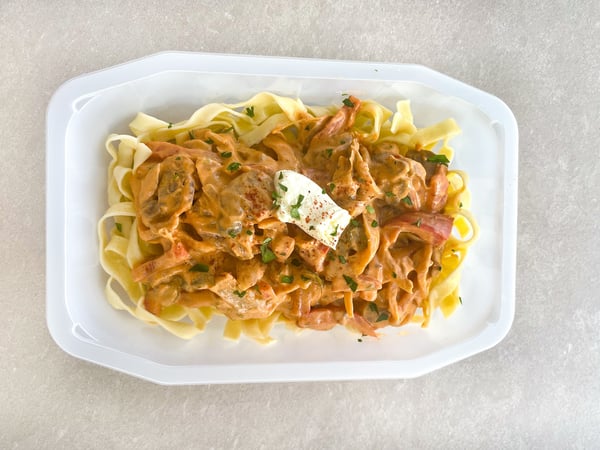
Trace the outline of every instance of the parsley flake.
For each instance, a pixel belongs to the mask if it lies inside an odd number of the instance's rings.
[[[378,227],[378,222],[375,220],[373,220],[371,224],[372,227],[374,228]]]
[[[378,308],[376,303],[372,302],[370,302],[368,306],[371,311],[378,313]]]
[[[397,277],[397,273],[396,272],[392,272],[392,276],[395,280]]]
[[[296,219],[300,219],[299,208],[301,204],[305,197],[301,194],[298,197],[297,203],[296,204],[291,206],[290,213],[291,216]]]
[[[445,155],[441,154],[437,154],[439,155],[434,155],[427,158],[427,161],[430,162],[446,165],[447,166],[450,162],[448,158]]]
[[[407,205],[409,206],[413,206],[412,200],[411,200],[409,196],[407,196],[401,199],[401,201]]]
[[[194,135],[192,130],[189,130],[188,133],[189,137],[191,140],[195,139]]]
[[[288,190],[287,186],[283,185],[282,183],[278,183],[279,186],[282,191],[287,192]]]
[[[280,278],[281,283],[290,284],[294,281],[294,277],[290,275],[282,275]]]
[[[378,322],[388,320],[389,316],[389,314],[385,312],[382,312],[378,317],[376,320],[376,322]]]
[[[233,238],[235,238],[236,237],[238,233],[233,230],[229,230],[228,233],[229,236]]]
[[[214,141],[210,138],[207,139],[203,142],[205,142],[210,145],[214,144]]]
[[[420,218],[413,224],[417,226],[416,227],[420,228],[422,221],[422,219]]]
[[[273,239],[269,237],[264,240],[260,247],[261,254],[261,258],[263,263],[268,263],[276,259],[276,257],[272,250],[268,247],[268,246],[272,240]]]
[[[224,152],[223,151],[220,155],[221,157],[226,158],[230,158],[232,156],[232,152],[228,151]]]
[[[385,192],[385,195],[388,197],[392,197],[396,194],[392,193],[394,192],[389,191]]]
[[[351,219],[350,222],[352,226],[357,227],[359,226],[359,224],[358,220],[354,219]]]
[[[357,290],[358,286],[355,280],[354,280],[350,277],[346,275],[343,275],[344,279],[349,287],[354,292]]]
[[[366,208],[367,212],[371,214],[375,213],[375,211],[373,207],[374,206],[368,205]]]
[[[250,106],[245,108],[245,112],[249,117],[253,118],[255,114],[254,111],[254,106]]]
[[[253,233],[249,228],[247,231],[246,229],[246,234],[249,235],[253,235]]]
[[[348,98],[346,98],[343,100],[343,104],[346,106],[351,108],[355,106],[353,102]]]
[[[233,162],[227,166],[227,170],[231,171],[232,172],[236,171],[241,167],[241,163],[237,162]]]
[[[339,225],[337,223],[334,230],[330,235],[333,236],[337,236],[338,232]]]
[[[119,233],[122,233],[122,224],[117,222],[116,221],[115,226],[116,228]]]
[[[459,296],[459,300],[461,305],[463,304],[462,298],[463,297]]]
[[[346,258],[342,255],[339,255],[338,258],[340,262],[340,263],[344,264],[348,263],[347,262]]]
[[[335,188],[335,184],[333,183],[329,183],[329,185],[328,185],[331,192],[333,192],[333,191]]]
[[[173,125],[170,121],[168,124],[168,129],[172,128],[172,124]]]
[[[332,148],[328,148],[327,150],[326,148],[326,152],[327,158],[331,158],[333,151],[333,149]]]
[[[188,270],[191,272],[201,272],[205,273],[209,271],[209,266],[205,264],[199,263],[197,263]]]
[[[243,298],[246,294],[246,291],[244,291],[234,290],[233,293],[235,295],[239,297],[239,298]]]
[[[278,179],[281,180],[283,179],[283,174],[284,173],[280,172]]]

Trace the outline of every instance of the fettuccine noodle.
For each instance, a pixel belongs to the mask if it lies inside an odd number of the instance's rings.
[[[454,155],[448,141],[461,130],[452,118],[425,128],[416,128],[408,100],[398,101],[394,113],[376,102],[347,97],[341,107],[307,107],[299,100],[263,92],[239,104],[209,104],[196,111],[188,120],[172,124],[140,112],[130,125],[133,135],[109,135],[105,146],[111,157],[108,173],[108,208],[98,225],[101,264],[108,275],[105,294],[111,305],[187,340],[203,330],[214,314],[226,315],[225,336],[237,340],[242,334],[263,343],[271,342],[270,332],[275,323],[284,322],[295,327],[326,330],[340,324],[368,336],[377,336],[376,329],[417,322],[427,326],[436,307],[449,316],[461,302],[459,295],[460,270],[469,248],[478,236],[477,223],[469,211],[470,201],[466,173],[446,167]],[[278,220],[277,208],[285,208],[279,194],[289,189],[273,177],[281,172],[299,174],[314,181],[331,200],[350,215],[350,224],[339,232],[335,246],[315,236],[314,229]],[[301,221],[298,207],[305,196],[299,195],[294,215]]]

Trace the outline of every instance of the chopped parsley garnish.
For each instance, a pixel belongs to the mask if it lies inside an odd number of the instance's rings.
[[[205,273],[209,271],[209,266],[205,264],[199,263],[198,263],[193,266],[190,269],[191,272],[201,272]]]
[[[271,194],[272,199],[275,200],[280,199],[281,197],[281,195],[275,191],[274,190]]]
[[[350,222],[354,227],[358,227],[359,226],[359,222],[355,219],[351,219]]]
[[[392,276],[395,280],[397,277],[397,273],[396,272],[392,272]]]
[[[317,228],[313,225],[310,225],[309,228],[310,231],[314,230]]]
[[[422,219],[420,218],[413,224],[416,225],[418,227],[420,227],[422,222]]]
[[[333,149],[332,148],[328,148],[327,150],[326,148],[326,152],[327,158],[331,158],[333,151]]]
[[[326,194],[326,190],[324,189],[322,189],[322,194]]]
[[[348,98],[346,98],[343,100],[343,104],[346,106],[351,108],[355,106],[353,102]]]
[[[462,208],[463,207],[463,203],[461,201],[459,204],[459,208]]]
[[[178,155],[175,159],[179,161],[180,159],[181,161],[181,157],[179,156]]]
[[[243,298],[246,294],[246,291],[244,291],[234,290],[233,293],[235,295],[239,297],[239,298]]]
[[[434,155],[427,158],[427,161],[430,162],[446,165],[447,166],[450,162],[448,158],[444,155],[440,154],[436,155]]]
[[[292,264],[293,265],[297,267],[301,266],[301,261],[296,258],[293,258],[291,262]]]
[[[374,312],[378,313],[378,308],[376,303],[372,302],[370,302],[369,305],[369,309]]]
[[[340,263],[344,264],[348,263],[347,262],[346,258],[342,255],[339,255],[338,258],[340,262]]]
[[[360,337],[359,339],[358,337],[357,342],[362,343],[363,341]]]
[[[389,191],[385,192],[385,195],[388,197],[392,197],[396,194],[392,193],[394,192]]]
[[[284,173],[280,172],[278,179],[281,180],[283,179],[283,174]]]
[[[407,205],[409,206],[413,206],[412,200],[411,200],[409,196],[407,196],[401,199],[401,201]]]
[[[337,223],[334,230],[330,235],[333,236],[337,236],[338,232],[339,225]]]
[[[253,118],[255,114],[254,113],[254,106],[250,106],[245,108],[245,112],[249,117]]]
[[[253,235],[253,233],[249,228],[247,231],[246,229],[246,234],[249,235]]]
[[[389,314],[386,312],[382,312],[378,317],[376,320],[376,322],[384,321],[388,319],[389,318]]]
[[[232,152],[228,151],[224,152],[223,151],[220,155],[221,157],[226,158],[230,158],[232,156]]]
[[[115,226],[116,228],[119,233],[122,233],[122,224],[117,222],[116,221]]]
[[[294,277],[290,275],[282,275],[280,278],[281,283],[289,284],[293,282],[294,281]]]
[[[217,133],[221,134],[230,132],[231,131],[234,129],[233,126],[229,126],[231,127],[218,131]]]
[[[172,124],[173,125],[170,121],[168,124],[168,129],[172,128]]]
[[[268,263],[276,259],[276,257],[274,253],[268,246],[272,240],[273,239],[269,237],[264,240],[260,247],[261,254],[261,258],[263,263]]]
[[[335,188],[335,184],[333,183],[329,183],[329,185],[328,185],[331,192],[333,192],[333,191]]]
[[[241,167],[241,163],[237,162],[232,162],[234,163],[230,163],[227,167],[227,171],[228,170],[232,172],[236,171]]]
[[[350,277],[346,275],[343,275],[344,278],[347,284],[354,293],[357,290],[358,286],[355,280]]]
[[[189,138],[193,140],[194,139],[195,139],[194,135],[192,130],[189,130],[188,132]]]
[[[233,230],[229,230],[228,233],[229,236],[233,238],[235,238],[236,237],[238,233],[237,232]]]
[[[378,222],[375,220],[373,220],[371,224],[371,225],[373,228],[378,227]]]
[[[210,138],[207,139],[203,142],[205,142],[210,145],[214,144],[214,141]]]
[[[291,206],[290,213],[291,216],[296,219],[300,219],[299,208],[301,204],[305,197],[301,194],[298,197],[297,203],[296,204]]]
[[[367,205],[366,209],[368,213],[372,214],[376,212],[375,211],[373,207],[374,206],[368,205]]]
[[[279,186],[282,191],[287,192],[288,190],[287,186],[283,185],[282,183],[278,183]]]
[[[463,297],[459,296],[459,300],[461,305],[463,304],[462,298]]]

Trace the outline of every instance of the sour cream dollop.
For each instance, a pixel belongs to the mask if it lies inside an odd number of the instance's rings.
[[[320,186],[304,175],[290,170],[282,170],[275,173],[274,180],[275,196],[279,206],[276,213],[279,220],[283,222],[295,224],[312,237],[331,248],[335,249],[341,235],[350,222],[351,218],[350,214],[335,203]]]

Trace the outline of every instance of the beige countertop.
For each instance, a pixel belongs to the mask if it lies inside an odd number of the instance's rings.
[[[305,2],[113,1],[98,2],[6,0],[0,4],[0,128],[2,165],[0,209],[4,256],[0,259],[0,380],[0,448],[294,448],[596,448],[600,446],[600,202],[600,160],[597,147],[600,124],[600,3],[596,1],[494,1],[408,2],[311,1]],[[69,78],[163,50],[179,50],[423,64],[500,97],[512,108],[520,127],[519,228],[515,321],[509,335],[496,347],[420,378],[410,380],[169,387],[156,385],[73,358],[62,351],[50,338],[45,319],[45,111],[52,93]]]

